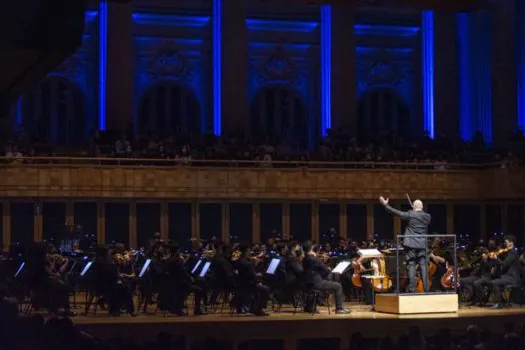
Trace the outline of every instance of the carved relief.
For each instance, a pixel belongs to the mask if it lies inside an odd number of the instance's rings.
[[[359,74],[362,79],[359,79],[359,90],[364,91],[370,88],[380,86],[387,86],[393,88],[399,87],[403,82],[406,77],[403,65],[395,61],[387,51],[383,50],[378,50],[377,54],[371,56],[364,60],[360,60],[359,69]]]
[[[147,73],[152,80],[162,79],[171,79],[188,81],[193,78],[187,59],[175,49],[169,48],[161,48],[158,52],[151,56],[148,65]]]
[[[289,58],[285,56],[280,47],[279,47],[275,49],[275,51],[263,64],[259,70],[259,74],[257,78],[257,83],[260,85],[271,83],[277,83],[296,84],[298,76],[297,68]]]

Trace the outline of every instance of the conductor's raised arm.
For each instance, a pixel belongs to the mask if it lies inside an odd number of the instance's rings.
[[[387,198],[385,199],[382,195],[379,199],[380,203],[384,206],[385,210],[390,213],[398,216],[402,219],[407,221],[410,217],[411,213],[411,211],[401,211],[394,208],[389,205],[389,199]]]

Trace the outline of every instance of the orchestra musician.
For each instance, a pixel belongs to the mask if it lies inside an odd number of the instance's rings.
[[[318,260],[314,251],[312,242],[308,241],[303,244],[303,249],[305,253],[305,257],[303,263],[304,275],[306,287],[315,290],[323,292],[330,292],[334,294],[336,309],[336,314],[349,314],[350,310],[345,309],[342,304],[343,300],[343,293],[341,284],[337,282],[329,281],[328,278],[331,273],[329,268]],[[311,312],[315,312],[318,310],[312,310],[313,306],[307,304],[304,311]]]
[[[239,258],[236,262],[236,266],[238,273],[238,283],[239,293],[237,296],[237,313],[245,313],[249,312],[257,316],[269,316],[265,309],[270,292],[270,289],[260,281],[261,276],[262,275],[256,272],[256,268],[251,258],[251,253],[249,247],[244,245],[239,247],[240,254]]]
[[[483,247],[478,249],[480,254],[481,254],[479,264],[474,272],[471,276],[463,277],[461,280],[461,286],[462,290],[467,291],[470,299],[468,306],[473,306],[477,304],[481,304],[484,302],[485,298],[483,290],[483,287],[490,284],[492,279],[491,276],[491,261],[489,261],[488,256],[489,251]]]
[[[194,283],[194,279],[186,268],[185,262],[181,254],[178,246],[172,245],[170,248],[170,259],[167,266],[168,277],[166,298],[169,312],[181,316],[186,315],[184,311],[184,303],[190,293],[194,293],[195,301],[194,315],[203,315],[207,314],[202,309],[202,301],[205,297],[205,293],[201,287]]]
[[[502,251],[501,254],[505,254],[504,260],[501,260],[499,254],[494,257],[499,264],[501,264],[501,275],[495,279],[492,280],[489,286],[495,302],[493,308],[502,308],[503,306],[502,288],[508,285],[515,285],[520,283],[521,276],[520,278],[521,269],[519,260],[519,256],[515,249],[515,236],[509,235],[504,238],[505,251]]]
[[[408,221],[404,234],[405,236],[403,243],[406,255],[408,275],[408,292],[412,293],[416,292],[417,282],[416,263],[420,268],[421,276],[428,276],[427,245],[427,237],[421,237],[428,234],[428,227],[431,221],[431,215],[423,210],[423,204],[421,200],[417,199],[412,204],[412,210],[408,211],[401,211],[394,208],[389,205],[389,200],[381,196],[379,200],[384,207],[386,211],[401,218]],[[428,278],[422,278],[424,291],[428,293]]]

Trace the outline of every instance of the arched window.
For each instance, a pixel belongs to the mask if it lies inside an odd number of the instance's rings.
[[[164,136],[180,134],[198,134],[201,130],[201,116],[199,103],[193,91],[187,87],[173,83],[160,83],[153,86],[146,91],[143,96],[140,103],[139,124],[139,128],[141,132],[151,131],[160,136]]]
[[[36,90],[22,97],[22,122],[25,129],[39,142],[47,143],[52,142],[56,144],[73,146],[83,144],[86,139],[86,108],[84,96],[81,90],[70,81],[59,77],[48,77],[39,84]]]
[[[292,144],[298,143],[305,148],[308,144],[308,126],[306,109],[302,99],[296,91],[289,87],[285,86],[272,86],[274,87],[264,88],[257,92],[251,103],[251,132],[254,136],[275,138]]]
[[[403,99],[395,91],[388,89],[376,89],[365,93],[360,99],[358,105],[358,127],[359,135],[366,137],[375,137],[386,131],[391,131],[402,136],[410,136],[412,129],[410,111]]]

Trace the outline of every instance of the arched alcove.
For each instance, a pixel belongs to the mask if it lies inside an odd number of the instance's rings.
[[[308,118],[306,108],[303,100],[297,91],[288,86],[282,85],[276,85],[261,89],[257,92],[252,100],[250,107],[251,120],[250,121],[252,135],[262,137],[278,138],[291,144],[299,143],[303,146],[308,146]]]
[[[159,82],[149,88],[143,95],[140,101],[140,105],[138,125],[141,132],[152,131],[159,135],[163,136],[179,134],[196,134],[201,132],[201,117],[200,106],[193,90],[186,86],[171,82]]]
[[[22,124],[27,131],[36,138],[38,142],[51,142],[61,145],[80,145],[86,141],[86,136],[89,130],[86,130],[86,103],[84,94],[76,85],[67,79],[55,76],[50,76],[40,82],[35,90],[22,97]]]
[[[410,136],[412,129],[410,114],[410,110],[402,97],[394,90],[386,88],[384,89],[375,89],[365,92],[360,98],[358,104],[358,127],[359,135],[373,137],[377,136],[384,132],[391,131],[402,136]]]

